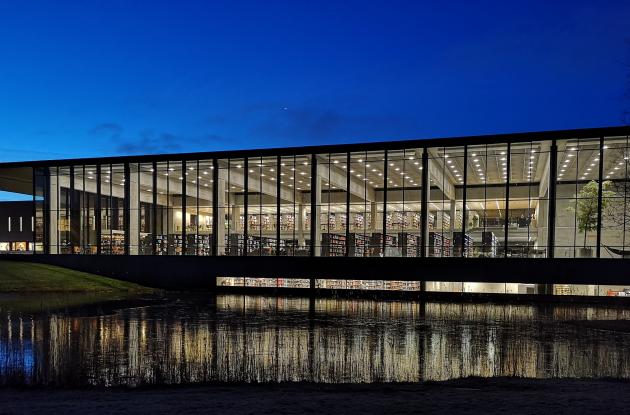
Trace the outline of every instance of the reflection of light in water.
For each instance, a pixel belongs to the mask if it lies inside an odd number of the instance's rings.
[[[14,314],[0,314],[0,382],[48,384],[127,384],[226,381],[274,382],[283,381],[355,382],[440,380],[470,376],[583,377],[607,376],[630,379],[630,363],[624,358],[630,344],[630,336],[579,328],[568,321],[588,319],[630,319],[628,310],[575,306],[462,304],[320,299],[232,296],[218,296],[215,308],[207,307],[205,302],[181,302],[169,305],[123,310],[113,315],[79,318],[57,313],[30,318]]]

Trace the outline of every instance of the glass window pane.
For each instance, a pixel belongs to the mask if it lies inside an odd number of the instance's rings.
[[[598,203],[599,138],[588,139],[558,140],[558,163],[556,201],[555,257],[594,257],[597,236]]]

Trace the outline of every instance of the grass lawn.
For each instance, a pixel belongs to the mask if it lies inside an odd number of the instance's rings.
[[[153,289],[127,282],[50,265],[13,261],[0,261],[0,292],[9,293],[47,292],[52,293],[112,293],[145,294],[154,293]]]

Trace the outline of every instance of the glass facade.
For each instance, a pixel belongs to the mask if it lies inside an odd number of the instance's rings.
[[[182,159],[166,159],[161,156],[104,160],[93,164],[58,163],[33,169],[35,211],[35,252],[58,254],[241,256],[387,257],[498,258],[627,258],[630,254],[628,168],[630,140],[626,135],[570,137],[565,131],[558,138],[522,135],[472,139],[436,140],[344,146],[309,149],[307,154],[301,149],[282,149],[276,154],[268,150],[213,154],[181,155]],[[315,283],[320,288],[393,289],[420,289],[421,282],[321,280]],[[275,286],[302,286],[305,280],[273,279]],[[466,291],[462,284],[447,289]],[[237,283],[248,286],[246,278]]]
[[[419,142],[409,148],[269,156],[257,156],[195,160],[161,160],[141,162],[43,167],[34,170],[38,251],[51,253],[78,254],[282,256],[417,257],[623,257],[630,243],[627,227],[629,138],[625,136],[550,140],[527,140],[481,144],[422,147]],[[548,243],[550,220],[554,225],[553,244]],[[554,187],[555,199],[550,201],[550,187]],[[549,216],[551,201],[556,215]]]

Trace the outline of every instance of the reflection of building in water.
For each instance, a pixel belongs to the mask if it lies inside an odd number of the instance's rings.
[[[390,302],[282,298],[219,296],[215,308],[170,306],[130,309],[111,315],[86,318],[54,314],[33,319],[3,313],[0,322],[0,381],[43,384],[144,384],[225,381],[271,382],[286,381],[353,382],[439,380],[471,376],[575,377],[630,377],[630,363],[624,358],[630,339],[612,333],[591,331],[572,324],[556,324],[565,321],[591,319],[630,319],[630,310],[567,306],[540,306]]]

